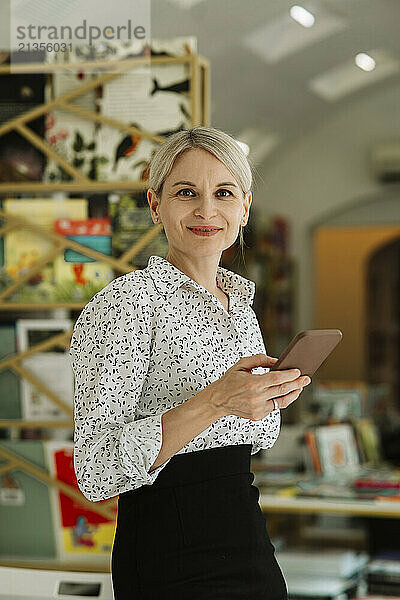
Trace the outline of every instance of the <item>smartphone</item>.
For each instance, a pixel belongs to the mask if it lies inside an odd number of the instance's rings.
[[[341,340],[343,336],[342,332],[338,329],[317,329],[313,330],[306,330],[299,332],[282,353],[277,361],[270,369],[271,371],[276,370],[283,370],[297,368],[300,370],[302,375],[312,376],[326,359]]]

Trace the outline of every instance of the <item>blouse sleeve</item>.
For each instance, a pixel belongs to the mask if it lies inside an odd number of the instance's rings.
[[[145,319],[145,310],[132,298],[121,303],[116,293],[110,298],[104,289],[91,299],[81,312],[76,322],[71,340],[69,353],[75,378],[74,405],[74,467],[79,489],[88,500],[95,501],[105,500],[122,492],[135,489],[145,484],[153,484],[159,473],[168,463],[169,459],[149,473],[149,469],[158,455],[162,445],[162,427],[161,416],[167,409],[157,414],[139,419],[135,419],[135,410],[140,397],[150,358],[151,336],[149,319]],[[128,303],[129,311],[123,306]],[[108,290],[114,289],[107,285]]]

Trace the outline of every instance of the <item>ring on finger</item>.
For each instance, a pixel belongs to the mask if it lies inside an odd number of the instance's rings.
[[[274,406],[274,410],[278,410],[279,408],[277,400],[274,398],[272,399]]]

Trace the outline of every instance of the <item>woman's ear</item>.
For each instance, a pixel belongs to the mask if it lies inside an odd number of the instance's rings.
[[[155,223],[159,222],[159,217],[157,213],[159,202],[157,195],[153,188],[149,188],[146,194],[152,217]]]
[[[249,212],[250,206],[252,202],[252,192],[250,191],[245,194],[243,202],[243,208],[244,206],[243,214],[241,222],[242,225],[246,225],[248,221],[249,216]]]

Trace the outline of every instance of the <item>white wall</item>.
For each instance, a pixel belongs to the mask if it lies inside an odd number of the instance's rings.
[[[374,180],[368,166],[368,147],[376,140],[388,137],[400,136],[400,82],[392,77],[392,81],[383,81],[343,103],[343,108],[318,125],[313,127],[308,133],[290,145],[285,145],[266,162],[265,167],[259,166],[258,170],[263,179],[256,184],[253,201],[261,211],[263,206],[266,213],[281,213],[292,220],[292,251],[298,261],[299,272],[298,313],[298,327],[307,328],[312,326],[311,229],[317,222],[325,222],[334,217],[342,223],[354,223],[357,219],[363,222],[385,219],[399,222],[400,191],[398,197]],[[0,4],[0,48],[9,46],[9,0],[3,0]],[[385,203],[385,217],[381,211]],[[346,214],[348,208],[351,212]]]
[[[10,7],[9,0],[1,0],[0,7],[0,50],[5,50],[9,49],[10,45]]]
[[[346,102],[346,106],[327,120],[312,129],[303,137],[271,158],[262,171],[259,167],[264,182],[257,185],[257,194],[254,199],[260,209],[270,213],[278,213],[290,218],[292,226],[291,250],[298,263],[298,318],[297,329],[313,328],[312,283],[312,228],[319,223],[343,224],[350,223],[383,222],[400,223],[400,186],[386,186],[375,181],[369,166],[368,148],[376,141],[400,136],[400,82],[382,84],[368,95],[355,102]]]

